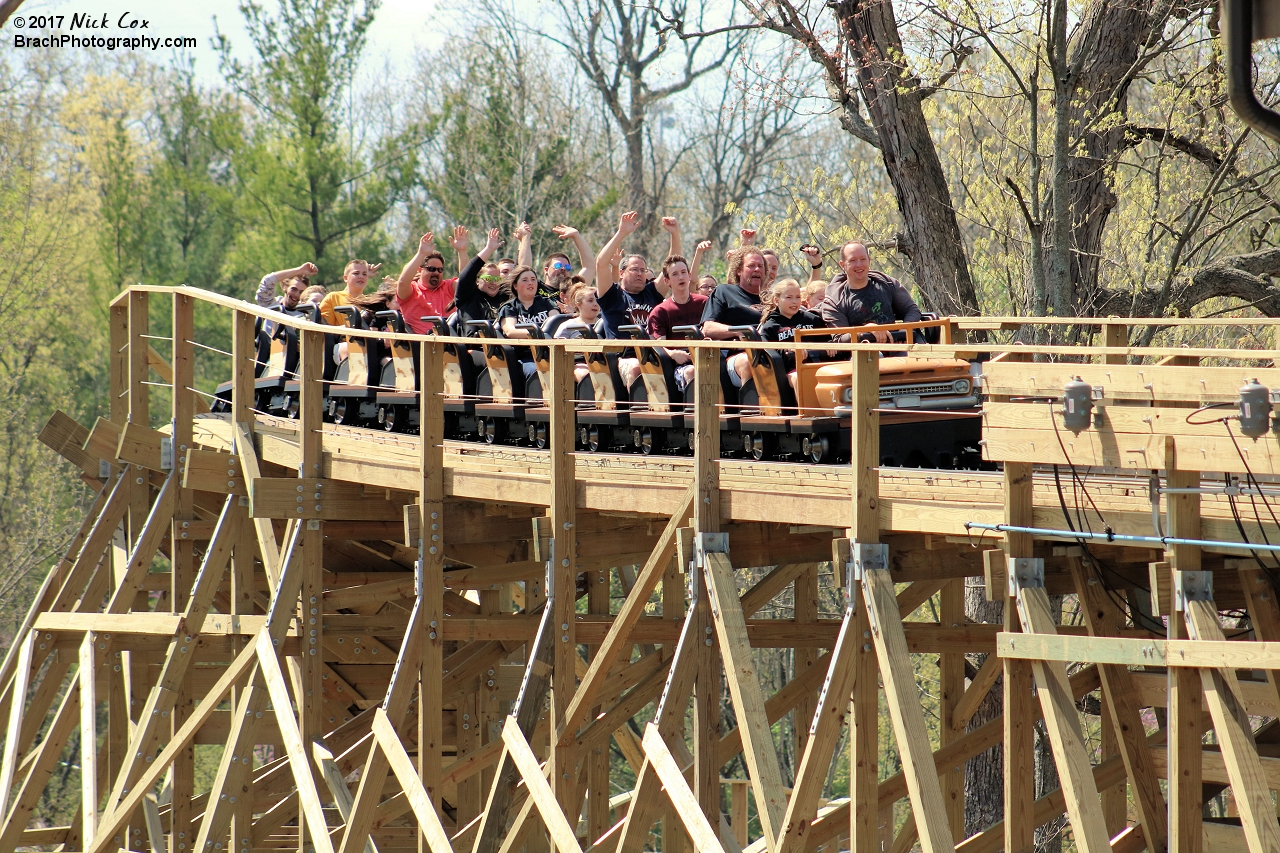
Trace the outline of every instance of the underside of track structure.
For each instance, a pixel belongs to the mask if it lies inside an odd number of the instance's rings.
[[[1245,438],[1225,420],[1246,377],[1280,388],[1274,352],[1126,349],[1107,328],[1107,347],[1060,350],[984,345],[984,453],[997,472],[880,468],[876,354],[852,345],[854,431],[849,464],[826,466],[721,459],[714,384],[699,381],[692,458],[573,453],[572,344],[552,345],[549,450],[448,442],[430,406],[415,437],[324,424],[320,403],[321,330],[302,322],[301,407],[297,421],[252,412],[252,306],[185,288],[160,293],[137,287],[112,303],[112,412],[91,426],[55,414],[39,438],[80,469],[98,494],[64,558],[53,568],[3,666],[0,849],[179,852],[296,849],[323,853],[581,851],[1031,851],[1035,828],[1065,816],[1068,842],[1084,850],[1280,850],[1273,790],[1279,789],[1280,562],[1231,543],[1278,541],[1280,438]],[[232,411],[211,416],[194,386],[194,306],[203,300],[224,311],[234,331]],[[965,835],[964,765],[997,746],[1003,754],[1003,820]],[[79,767],[81,807],[66,826],[32,821],[51,776],[66,762]],[[1068,431],[1057,399],[1074,376],[1091,384],[1095,412],[1087,429]],[[790,681],[768,694],[755,651],[793,649]],[[1035,729],[1047,734],[1061,787],[1035,796]],[[974,624],[965,618],[965,583],[1004,605],[1004,624]],[[439,343],[408,335],[421,348],[421,400],[440,394]],[[172,302],[172,354],[149,346],[148,318]],[[794,767],[779,762],[779,720],[794,719]],[[993,689],[1003,700],[1003,717],[970,722]],[[693,346],[700,377],[714,376],[715,348]],[[150,388],[168,384],[172,411],[152,412]],[[1058,595],[1079,602],[1075,624],[1061,624]],[[791,600],[791,618],[761,618],[778,596]],[[819,590],[836,591],[844,612],[820,612]],[[848,790],[832,794],[833,763],[847,763]],[[921,352],[976,358],[963,343]],[[1206,800],[1226,801],[1228,817],[1205,818]],[[1069,535],[1083,518],[1102,541]]]

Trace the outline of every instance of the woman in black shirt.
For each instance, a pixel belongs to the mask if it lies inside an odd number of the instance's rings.
[[[511,339],[529,338],[529,332],[516,326],[524,324],[531,324],[541,328],[548,318],[561,313],[556,302],[546,297],[538,295],[538,278],[530,267],[521,265],[513,268],[503,284],[514,291],[515,296],[498,310],[497,319],[502,336]],[[527,377],[536,372],[531,350],[527,347],[520,347],[516,352]]]

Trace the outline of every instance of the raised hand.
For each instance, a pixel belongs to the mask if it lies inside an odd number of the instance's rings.
[[[433,233],[428,231],[421,237],[419,247],[419,252],[425,254],[435,250],[435,242]]]
[[[755,229],[744,228],[740,230],[741,245],[746,246],[753,245],[754,242],[757,235],[757,230]]]
[[[625,236],[629,235],[637,230],[640,224],[639,215],[636,211],[627,211],[621,215],[619,222],[619,232]]]
[[[578,229],[565,225],[556,225],[551,229],[553,233],[557,235],[561,239],[572,239],[579,234]]]
[[[486,250],[490,252],[497,249],[502,244],[500,228],[491,228],[487,234]]]
[[[665,216],[661,218],[661,227],[670,234],[678,234],[680,229],[677,219],[674,217]]]
[[[452,236],[449,241],[451,246],[460,253],[465,251],[469,243],[469,231],[463,226],[459,225],[454,227]]]
[[[369,274],[372,274],[378,271],[382,268],[383,264],[381,262],[376,264],[370,265],[368,268]]]
[[[708,240],[702,240],[696,245],[695,250],[698,254],[704,253],[712,248],[712,242]]]
[[[821,251],[817,246],[810,244],[805,244],[800,246],[800,251],[806,258],[812,267],[822,263]]]
[[[516,228],[513,234],[514,239],[518,242],[530,237],[532,231],[531,227],[526,221],[522,221]]]
[[[299,267],[299,271],[302,276],[310,277],[318,275],[318,268],[314,263],[306,262]]]

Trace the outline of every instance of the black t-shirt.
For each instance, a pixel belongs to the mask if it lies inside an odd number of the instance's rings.
[[[653,281],[648,281],[640,292],[633,294],[627,293],[620,284],[615,284],[602,295],[598,299],[610,337],[616,337],[617,328],[622,325],[634,324],[646,329],[649,312],[665,299],[657,289]]]
[[[760,295],[749,293],[736,284],[723,284],[716,287],[703,312],[702,323],[713,321],[729,326],[758,326],[761,320]]]
[[[803,330],[824,328],[825,324],[821,316],[805,309],[800,309],[789,319],[776,310],[763,320],[759,328],[759,333],[764,340],[778,342],[790,342],[795,340],[795,331],[799,329]],[[789,350],[782,353],[790,368],[795,365],[795,352]],[[811,351],[806,354],[806,361],[821,360],[823,353],[819,351]],[[805,337],[806,342],[830,341],[830,335]]]
[[[509,318],[514,319],[516,325],[531,324],[541,328],[548,318],[559,311],[558,305],[553,301],[545,297],[535,295],[531,304],[527,307],[517,298],[512,299],[503,305],[498,312],[496,324],[500,330],[504,321]],[[532,355],[528,347],[519,347],[516,354],[522,361],[532,361]]]
[[[484,267],[484,261],[478,256],[470,261],[457,280],[455,294],[455,301],[458,314],[458,333],[464,335],[473,335],[466,327],[466,321],[477,320],[486,320],[495,323],[500,309],[508,299],[500,292],[491,296],[478,288],[477,282],[479,271]]]

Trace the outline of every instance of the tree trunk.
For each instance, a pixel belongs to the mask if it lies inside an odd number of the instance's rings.
[[[891,0],[842,0],[831,4],[850,42],[861,92],[878,137],[881,152],[904,222],[905,234],[899,237],[899,251],[909,258],[925,307],[947,314],[978,315],[979,306],[948,184],[922,109],[922,96],[918,80],[901,64],[904,54]]]
[[[1123,120],[1118,121],[1108,116],[1126,116],[1128,82],[1153,26],[1161,26],[1167,15],[1153,10],[1151,4],[1119,0],[1098,0],[1090,5],[1072,46],[1070,64],[1078,70],[1073,93],[1072,108],[1076,156],[1070,159],[1070,203],[1073,252],[1071,258],[1072,301],[1080,315],[1098,314],[1098,276],[1106,224],[1118,201],[1112,190],[1113,168],[1117,156],[1128,146]]]
[[[984,830],[1003,818],[1003,771],[1002,746],[998,745],[968,761],[965,770],[965,837]],[[1003,602],[987,600],[981,587],[968,586],[965,591],[966,616],[970,621],[991,624],[1001,624],[1003,620]],[[971,731],[999,717],[1003,713],[1001,680],[997,679],[996,683],[971,719],[967,730]],[[976,666],[981,666],[985,655],[974,662]]]

